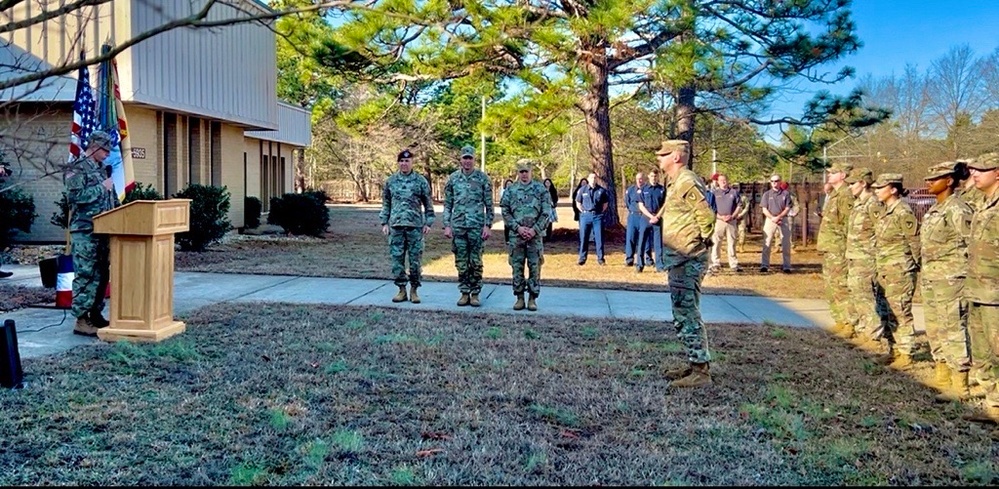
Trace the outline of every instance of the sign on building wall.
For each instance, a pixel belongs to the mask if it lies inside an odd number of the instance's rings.
[[[132,159],[146,159],[146,149],[139,147],[132,147],[131,149]]]

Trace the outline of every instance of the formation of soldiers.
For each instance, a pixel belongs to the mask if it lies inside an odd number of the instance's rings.
[[[670,181],[660,197],[666,201],[639,205],[650,220],[657,224],[655,244],[663,249],[655,264],[657,268],[667,272],[676,334],[687,348],[688,364],[666,374],[678,388],[711,384],[708,343],[700,311],[700,292],[714,233],[715,215],[707,200],[707,190],[702,180],[688,168],[689,146],[685,140],[671,140],[663,143],[655,155],[659,168]],[[459,306],[480,307],[483,242],[489,238],[494,218],[491,183],[487,175],[474,168],[474,148],[464,147],[458,169],[450,175],[446,183],[443,222],[445,236],[450,239],[459,277]],[[394,280],[399,289],[392,301],[418,303],[423,241],[435,219],[429,185],[424,177],[412,171],[412,152],[405,150],[398,154],[399,171],[389,177],[384,186],[380,222],[384,234],[388,237]],[[500,205],[507,234],[506,242],[512,274],[513,292],[516,298],[512,309],[536,311],[541,288],[541,270],[544,260],[544,235],[552,215],[552,199],[547,189],[532,177],[534,161],[522,159],[517,162],[517,179],[503,190]],[[659,209],[655,215],[648,209]]]
[[[925,181],[937,202],[927,211],[921,226],[904,198],[908,194],[900,174],[884,173],[873,179],[871,170],[840,163],[829,168],[828,180],[832,187],[823,208],[817,249],[823,253],[823,274],[834,321],[833,332],[863,348],[879,353],[878,363],[902,370],[912,367],[919,346],[911,304],[918,283],[924,307],[926,339],[934,366],[933,384],[941,391],[938,401],[967,400],[984,397],[983,412],[964,416],[967,420],[991,423],[999,422],[999,230],[999,154],[988,153],[971,160],[942,162],[929,168]]]

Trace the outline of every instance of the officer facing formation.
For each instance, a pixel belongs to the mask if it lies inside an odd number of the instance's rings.
[[[845,181],[852,169],[852,164],[838,163],[829,167],[827,181],[832,187],[823,208],[823,213],[817,240],[817,249],[823,256],[822,272],[826,287],[826,293],[830,306],[831,313],[835,323],[833,333],[849,339],[854,335],[852,323],[848,315],[849,290],[847,285],[848,265],[846,253],[848,225],[853,205],[854,197]]]
[[[421,283],[421,263],[424,244],[423,239],[432,226],[435,217],[429,184],[423,176],[412,171],[412,153],[407,148],[397,155],[399,170],[388,178],[384,186],[382,197],[382,207],[379,216],[383,234],[389,237],[389,244],[394,282],[399,288],[397,295],[393,297],[392,302],[402,302],[408,299],[413,303],[421,303],[417,291]],[[408,256],[409,262],[409,275],[407,278],[405,261]],[[411,284],[410,294],[407,298],[406,287],[407,282]]]
[[[966,418],[974,421],[999,422],[999,329],[999,248],[996,244],[999,239],[999,153],[987,153],[968,163],[976,187],[982,194],[982,200],[973,217],[968,245],[968,266],[963,295],[969,306],[967,325],[970,339],[974,374],[977,380],[985,389],[984,417],[972,415]],[[999,431],[995,431],[993,437],[999,436]]]
[[[877,284],[874,226],[884,211],[884,204],[874,196],[871,187],[874,182],[872,171],[868,168],[858,168],[851,171],[846,180],[854,197],[849,219],[846,240],[845,257],[847,261],[847,285],[849,296],[848,318],[858,344],[873,349],[877,349],[890,311],[884,297],[884,290]]]
[[[886,364],[890,363],[893,368],[900,369],[910,366],[916,346],[912,301],[915,288],[915,281],[920,262],[919,226],[910,206],[901,199],[909,193],[903,188],[902,174],[885,173],[878,176],[872,187],[878,200],[885,204],[884,214],[875,224],[875,240],[877,275],[878,284],[884,289],[891,316],[881,337],[887,341],[888,355],[882,358],[880,363]]]
[[[514,311],[525,309],[524,294],[525,290],[530,294],[526,306],[529,311],[537,311],[536,300],[540,293],[540,273],[543,260],[543,247],[542,238],[551,214],[551,199],[548,192],[541,183],[532,180],[533,161],[522,159],[517,162],[518,180],[506,189],[500,203],[505,224],[512,231],[508,241],[509,261],[512,268],[513,291],[517,299],[513,307]],[[529,275],[525,281],[525,261],[527,266]]]
[[[974,211],[955,194],[958,184],[970,174],[965,163],[950,161],[929,167],[927,178],[929,193],[935,195],[937,201],[923,217],[921,233],[921,290],[924,309],[925,327],[932,357],[935,362],[934,383],[943,393],[939,400],[958,400],[968,397],[968,372],[971,362],[967,333],[967,309],[962,297],[968,264],[967,248]]]
[[[65,176],[65,186],[71,219],[69,226],[74,269],[72,313],[77,318],[73,333],[88,336],[96,336],[98,328],[107,327],[109,323],[102,315],[109,278],[109,236],[93,234],[93,217],[119,206],[111,179],[108,175],[103,164],[111,149],[110,135],[103,131],[93,131],[88,140],[87,148],[81,156],[69,164]]]
[[[689,154],[689,143],[683,140],[667,140],[656,153],[658,164],[668,178],[665,201],[658,215],[662,221],[664,260],[667,269],[674,325],[678,337],[686,347],[689,366],[666,372],[666,377],[673,381],[671,385],[677,387],[690,387],[712,384],[709,368],[710,357],[707,338],[699,308],[701,284],[705,274],[715,222],[715,215],[707,201],[707,189],[699,177],[688,168]]]
[[[446,184],[443,215],[444,236],[452,240],[452,251],[455,257],[455,264],[458,274],[460,297],[456,305],[480,307],[479,294],[481,290],[483,265],[482,260],[483,242],[489,238],[495,215],[492,198],[492,182],[485,173],[474,168],[474,149],[470,146],[465,146],[462,150],[459,169],[451,174]]]

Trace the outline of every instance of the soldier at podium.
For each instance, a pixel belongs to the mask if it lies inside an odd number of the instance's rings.
[[[100,130],[91,132],[87,147],[83,154],[68,165],[65,176],[66,195],[71,215],[69,226],[74,269],[72,314],[77,317],[73,333],[88,336],[96,336],[98,328],[106,327],[110,324],[102,315],[110,271],[109,252],[109,238],[104,235],[93,235],[93,217],[118,206],[118,201],[114,191],[112,179],[108,176],[103,163],[110,153],[111,143],[109,134]]]

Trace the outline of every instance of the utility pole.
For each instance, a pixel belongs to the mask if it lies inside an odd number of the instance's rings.
[[[716,149],[712,149],[712,176],[716,174],[717,174],[717,151]],[[712,123],[713,125],[713,120]]]
[[[486,137],[484,127],[481,131],[481,157],[480,168],[483,173],[485,172],[486,158]],[[485,116],[486,104],[485,96],[483,95],[481,99],[481,117],[480,124],[484,123]]]

